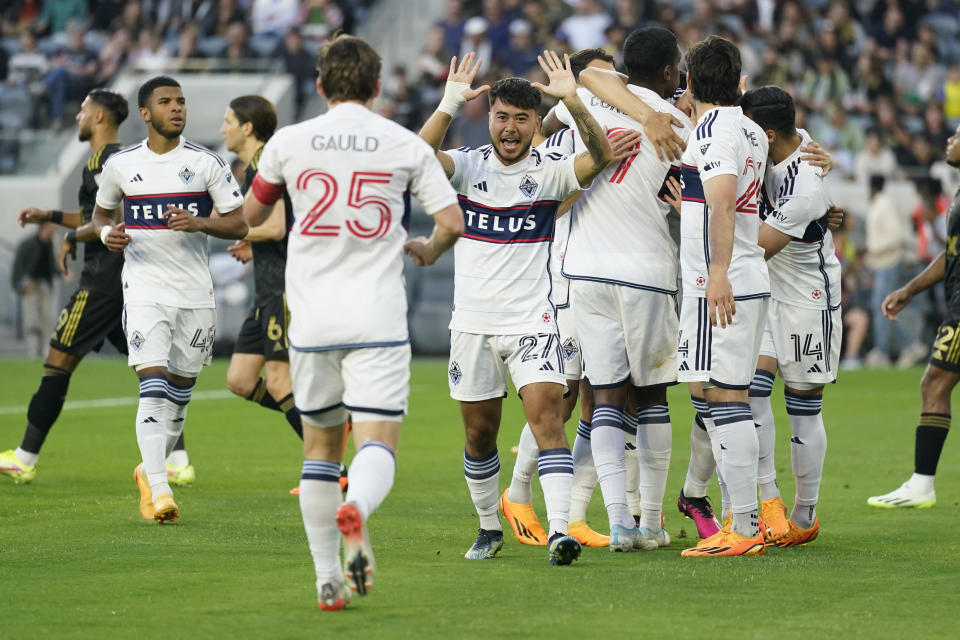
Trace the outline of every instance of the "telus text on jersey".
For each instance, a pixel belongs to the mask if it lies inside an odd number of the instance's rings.
[[[186,204],[180,203],[150,204],[145,205],[129,204],[129,212],[133,215],[134,219],[143,220],[149,220],[160,219],[162,215],[167,212],[167,204],[169,204],[177,208],[186,210],[195,216],[200,215],[199,205],[195,202],[191,202]]]
[[[488,231],[505,232],[516,233],[523,229],[528,230],[536,229],[537,225],[536,221],[536,217],[533,213],[526,216],[501,216],[484,213],[478,213],[467,209],[465,213],[467,217],[467,227]],[[506,227],[502,226],[505,221]]]
[[[331,150],[342,151],[373,152],[377,150],[379,146],[379,141],[376,137],[368,136],[361,138],[353,134],[328,135],[317,135],[312,138],[311,143],[312,149],[320,151]]]

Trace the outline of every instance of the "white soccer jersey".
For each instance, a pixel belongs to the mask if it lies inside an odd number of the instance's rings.
[[[408,192],[417,198],[430,215],[458,202],[431,147],[413,133],[355,103],[340,103],[321,116],[279,129],[264,146],[253,190],[285,185],[292,201],[295,219],[289,240],[286,268],[286,296],[291,315],[289,334],[292,349],[310,351],[404,344],[409,340],[406,297],[402,273],[402,248],[406,239],[410,213]]]
[[[638,154],[604,170],[574,206],[572,211],[570,237],[563,263],[563,274],[570,278],[606,282],[672,294],[676,293],[678,259],[676,245],[670,235],[666,216],[671,208],[662,197],[666,193],[664,183],[669,174],[679,177],[679,166],[671,166],[669,161],[659,160],[653,144],[644,135]],[[598,98],[582,87],[577,94],[593,116],[610,134],[623,129],[643,129],[639,123]],[[656,111],[670,113],[685,124],[675,130],[685,141],[690,137],[692,126],[686,116],[651,90],[628,84],[630,91]],[[556,117],[569,126],[574,127],[573,118],[561,102],[556,109]],[[584,148],[578,131],[577,148]]]
[[[566,249],[569,236],[569,225],[570,215],[569,210],[564,215],[557,219],[551,252],[550,269],[552,280],[552,289],[551,298],[557,309],[569,307],[569,294],[570,282],[562,273],[562,262]],[[566,128],[556,132],[537,147],[541,154],[558,154],[553,157],[563,157],[573,154],[575,150],[575,133],[572,129]]]
[[[551,299],[550,250],[555,228],[555,218],[559,203],[580,189],[574,168],[574,156],[544,154],[534,148],[526,158],[510,166],[502,164],[489,144],[477,149],[463,148],[447,152],[454,161],[455,170],[450,180],[457,192],[465,217],[465,232],[455,247],[455,282],[454,307],[450,329],[462,332],[491,335],[512,335],[556,331],[555,309]]]
[[[822,309],[834,309],[840,306],[841,266],[836,256],[831,232],[827,227],[826,212],[831,203],[823,182],[821,170],[801,160],[799,148],[781,163],[767,167],[760,209],[761,218],[766,224],[794,238],[786,246],[768,261],[771,291],[775,299],[794,305]],[[800,130],[801,147],[812,141],[806,131]]]
[[[763,181],[768,145],[764,131],[744,114],[740,107],[717,107],[701,115],[695,131],[682,157],[682,195],[680,260],[682,272],[683,296],[705,297],[710,257],[709,227],[711,214],[705,200],[703,183],[719,175],[732,175],[737,177],[734,238],[731,261],[727,274],[736,300],[770,296],[770,284],[763,249],[757,244],[760,223],[758,202]]]
[[[123,204],[123,222],[131,241],[124,250],[125,259],[122,273],[124,302],[154,302],[173,307],[188,308],[211,308],[215,306],[212,281],[208,265],[207,235],[201,232],[191,233],[171,230],[163,216],[170,204],[202,217],[209,217],[214,206],[219,212],[230,212],[242,206],[243,197],[228,164],[216,153],[181,137],[179,145],[169,153],[157,154],[149,149],[146,140],[117,152],[110,157],[102,171],[96,202],[103,209],[114,209]]]

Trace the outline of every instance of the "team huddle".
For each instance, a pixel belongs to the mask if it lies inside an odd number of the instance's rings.
[[[55,221],[71,227],[60,255],[63,267],[79,241],[87,247],[79,289],[61,314],[20,448],[0,454],[0,471],[23,483],[33,480],[41,447],[64,402],[71,374],[85,355],[109,340],[125,353],[140,382],[136,432],[142,460],[133,471],[142,518],[168,524],[181,516],[171,488],[196,479],[182,441],[194,381],[210,359],[216,321],[206,235],[236,240],[229,253],[254,264],[255,302],[233,353],[227,383],[232,392],[282,414],[303,442],[304,459],[298,493],[322,610],[338,610],[373,586],[376,568],[367,522],[393,487],[400,426],[408,406],[411,352],[402,269],[404,254],[424,268],[452,247],[456,278],[448,373],[450,396],[459,402],[465,431],[464,475],[480,524],[466,559],[494,559],[505,545],[501,514],[521,544],[546,546],[550,565],[571,565],[586,545],[621,552],[652,550],[671,544],[662,513],[673,440],[666,387],[685,382],[695,409],[689,466],[677,507],[695,521],[700,539],[683,557],[748,556],[812,542],[820,531],[816,510],[827,442],[821,409],[824,385],[835,382],[840,352],[840,270],[830,231],[832,206],[822,181],[833,160],[796,127],[793,99],[777,86],[743,91],[739,50],[715,35],[690,46],[683,61],[675,34],[658,27],[632,32],[623,45],[624,77],[602,49],[539,57],[547,84],[512,77],[473,89],[480,62],[473,53],[452,61],[443,100],[418,135],[370,111],[380,89],[380,57],[363,39],[338,35],[319,50],[317,89],[328,101],[326,114],[278,130],[274,107],[261,96],[243,96],[230,101],[220,133],[248,168],[240,185],[221,156],[183,137],[187,102],[177,81],[161,75],[139,89],[138,106],[149,136],[124,149],[115,140],[128,108],[120,95],[99,88],[88,95],[77,118],[80,138],[93,148],[80,190],[80,213],[25,209],[20,222]],[[778,371],[784,382],[796,495],[789,512],[776,484],[772,387]],[[491,143],[480,147],[440,150],[449,125],[463,103],[487,95]],[[497,436],[511,379],[526,416],[509,488],[500,493]],[[408,239],[411,195],[434,221],[432,235]],[[607,513],[607,534],[586,524],[587,505],[598,483]],[[533,510],[531,483],[535,470],[544,493],[546,528]],[[706,489],[715,473],[721,490],[721,513],[715,516]],[[579,424],[572,448],[563,430],[579,400]],[[344,481],[344,443],[352,430],[356,451]],[[538,114],[544,94],[558,102],[542,120]],[[351,145],[326,144],[331,132],[354,138]]]

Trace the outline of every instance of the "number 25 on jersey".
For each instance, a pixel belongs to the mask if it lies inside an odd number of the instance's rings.
[[[354,172],[346,198],[346,207],[358,210],[355,218],[347,218],[343,225],[327,220],[328,224],[323,224],[321,218],[337,200],[340,190],[337,180],[330,174],[318,169],[308,169],[300,174],[296,183],[296,188],[317,198],[316,203],[300,222],[300,231],[301,235],[334,237],[340,235],[342,226],[346,226],[348,232],[361,239],[375,239],[383,237],[389,231],[392,218],[389,202],[381,196],[372,194],[362,195],[366,186],[378,184],[388,184],[393,176],[389,173]]]

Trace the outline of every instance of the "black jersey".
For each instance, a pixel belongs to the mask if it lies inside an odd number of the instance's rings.
[[[256,242],[251,243],[254,259],[255,304],[259,306],[265,301],[282,294],[285,288],[285,270],[287,251],[288,233],[281,240]],[[241,189],[244,196],[252,184],[257,172],[257,167],[263,147],[257,150],[246,169]],[[285,190],[283,197],[285,212],[284,228],[288,232],[293,224],[293,209],[289,196]]]
[[[945,254],[945,290],[949,317],[960,322],[960,248],[958,244],[960,240],[960,191],[959,189],[954,198],[948,214],[947,243]]]
[[[122,296],[121,275],[123,264],[123,252],[112,253],[98,240],[84,243],[84,263],[80,279],[80,288],[92,290],[111,295]],[[90,223],[98,189],[98,178],[107,159],[122,147],[119,143],[109,143],[102,146],[93,153],[84,168],[78,198],[83,224]]]

